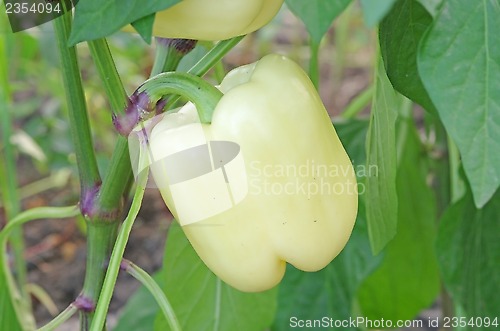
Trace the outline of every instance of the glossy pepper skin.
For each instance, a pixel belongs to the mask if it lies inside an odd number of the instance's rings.
[[[156,14],[155,21],[153,28],[153,35],[158,37],[169,38],[179,38],[201,40],[222,40],[250,33],[260,28],[269,22],[276,14],[282,5],[284,0],[184,0],[179,3],[167,9]]]
[[[181,225],[187,237],[202,260],[220,278],[237,289],[250,292],[267,290],[278,284],[284,275],[287,262],[304,271],[316,271],[325,267],[336,257],[346,244],[353,228],[357,212],[357,195],[355,174],[349,158],[312,83],[300,67],[292,61],[280,55],[269,55],[255,63],[237,68],[226,76],[219,88],[225,94],[215,108],[211,124],[200,124],[207,141],[233,142],[239,145],[245,174],[237,178],[226,168],[226,175],[229,183],[235,179],[244,181],[235,184],[248,189],[246,195],[230,208],[204,219],[191,223],[178,212],[183,208],[193,212],[206,210],[205,205],[190,198],[175,201],[169,185],[161,185],[168,181],[160,168],[152,166],[151,170],[167,205]],[[155,159],[163,159],[165,155],[188,149],[198,144],[191,140],[190,126],[197,122],[196,108],[189,103],[177,113],[167,116],[153,128],[150,137],[150,150]],[[213,187],[194,183],[194,192],[203,192],[210,200]],[[199,164],[193,158],[191,164]]]

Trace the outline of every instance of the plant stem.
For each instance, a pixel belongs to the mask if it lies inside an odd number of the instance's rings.
[[[123,197],[127,195],[126,188],[132,176],[132,171],[130,166],[127,139],[120,136],[115,146],[109,168],[99,192],[99,197],[96,208],[103,214],[120,216],[123,203]],[[91,53],[112,108],[112,113],[124,113],[125,107],[128,101],[128,97],[122,83],[107,43],[106,39],[100,39],[88,42]]]
[[[319,56],[320,42],[316,42],[311,37],[310,44],[310,53],[309,74],[310,78],[317,90],[319,90],[320,73],[319,64]]]
[[[187,73],[195,75],[199,77],[203,77],[211,68],[217,65],[224,56],[242,40],[246,36],[239,36],[231,39],[225,40],[219,42],[189,70],[188,69]],[[167,106],[167,110],[174,105],[180,98],[177,96],[169,99]]]
[[[460,153],[458,148],[449,135],[447,135],[447,140],[449,159],[450,183],[450,195],[451,203],[457,202],[465,193],[465,186],[460,176],[460,163],[461,165],[460,157]]]
[[[331,62],[332,65],[331,69],[333,74],[334,86],[338,86],[341,82],[346,68],[346,58],[348,46],[348,40],[350,29],[352,25],[353,15],[353,9],[354,5],[352,2],[337,19],[337,24],[334,30],[334,37],[335,45],[334,43],[335,56],[336,56],[335,60]]]
[[[201,77],[203,76],[215,65],[233,48],[246,36],[239,36],[234,38],[218,42],[209,52],[188,71],[188,73]]]
[[[67,12],[58,18],[53,20],[54,24],[61,63],[61,69],[63,77],[63,81],[69,113],[69,122],[73,140],[80,178],[81,194],[82,202],[101,182],[94,151],[83,88],[77,59],[76,48],[67,46],[67,42],[71,29],[71,12]],[[85,205],[82,203],[81,208],[84,209]]]
[[[62,324],[74,315],[78,310],[78,308],[72,304],[70,304],[67,308],[60,313],[60,314],[47,324],[44,326],[38,329],[37,331],[49,331],[56,330],[56,328]]]
[[[152,77],[163,72],[167,72],[173,70],[177,68],[182,58],[192,50],[193,50],[197,43],[197,40],[182,39],[178,39],[162,38],[156,37],[156,53],[155,60],[152,71],[150,77]]]
[[[103,38],[87,42],[91,53],[91,55],[96,66],[112,109],[113,113],[117,112],[118,113],[123,112],[126,104],[127,104],[127,95],[115,65],[108,45],[106,39]]]
[[[80,295],[94,302],[99,295],[103,281],[103,275],[106,269],[107,263],[112,250],[117,233],[118,227],[115,225],[120,222],[95,222],[91,224],[87,224],[87,237],[92,240],[89,241],[87,251],[87,264],[85,276],[85,285]]]
[[[124,259],[122,262],[122,268],[141,283],[142,285],[146,287],[153,296],[157,302],[163,313],[166,319],[169,324],[171,330],[176,331],[180,331],[181,327],[173,309],[170,303],[165,295],[163,291],[149,274],[135,264],[129,261]]]
[[[121,227],[114,247],[111,256],[106,274],[93,319],[90,330],[93,331],[101,331],[104,326],[109,305],[113,293],[121,262],[130,233],[134,222],[140,209],[148,176],[148,172],[147,170],[140,173],[131,207],[128,214]]]
[[[373,84],[367,88],[360,94],[355,97],[346,107],[341,115],[343,118],[348,119],[353,118],[367,106],[371,103],[374,93],[375,89]]]

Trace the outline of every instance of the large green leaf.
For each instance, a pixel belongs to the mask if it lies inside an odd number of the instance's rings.
[[[179,0],[150,0],[146,1],[124,0],[86,0],[78,2],[75,7],[74,22],[69,40],[72,45],[82,41],[91,40],[107,36],[115,32],[124,26],[141,18],[156,12],[170,7],[181,1]]]
[[[460,150],[465,171],[471,185],[475,203],[479,207],[485,205],[500,185],[500,45],[497,34],[500,23],[500,0],[456,0],[445,2],[434,24],[422,41],[419,53],[418,68],[424,84],[447,130]]]
[[[397,0],[361,0],[361,2],[365,24],[370,27],[374,26],[380,22],[391,9],[394,4]]]
[[[461,307],[461,317],[467,317],[467,321],[472,317],[497,317],[500,324],[500,297],[498,292],[500,285],[500,191],[493,196],[488,204],[481,209],[476,209],[470,193],[447,210],[441,219],[437,244],[437,252],[439,259],[439,264],[445,285],[456,305]],[[482,328],[469,325],[467,330],[478,330]]]
[[[380,59],[377,69],[375,80],[375,94],[373,99],[369,129],[366,142],[366,150],[367,158],[366,169],[376,169],[375,173],[371,170],[366,179],[366,204],[369,235],[372,249],[374,253],[378,253],[396,233],[397,217],[396,172],[396,157],[395,124],[397,113],[398,98],[388,79]]]
[[[394,88],[402,94],[424,107],[428,111],[434,113],[436,112],[435,108],[431,101],[427,92],[424,87],[418,72],[417,63],[417,56],[419,43],[424,33],[431,24],[433,20],[431,15],[427,11],[417,0],[399,0],[382,22],[379,29],[380,47],[384,62],[387,74]]]
[[[188,241],[177,223],[173,223],[169,231],[165,252],[164,269],[162,280],[164,290],[175,311],[183,330],[209,331],[262,331],[270,326],[275,315],[276,305],[277,288],[261,293],[244,293],[237,290],[224,283],[210,271],[198,256]],[[154,329],[163,331],[170,330],[164,316],[160,314]]]
[[[387,246],[385,251],[386,255],[381,267],[374,272],[361,287],[358,296],[363,315],[373,320],[392,320],[395,326],[396,320],[408,320],[413,318],[424,308],[428,307],[435,299],[439,292],[440,286],[438,269],[434,245],[436,234],[436,214],[435,199],[432,191],[426,184],[426,169],[423,165],[423,149],[411,118],[406,123],[407,137],[403,148],[397,178],[398,204],[398,229],[397,234]]]
[[[154,330],[154,326],[157,315],[160,309],[155,299],[148,289],[143,286],[141,286],[127,302],[125,307],[121,312],[117,325],[113,329],[113,331],[149,331]],[[153,277],[156,281],[160,278],[158,274]]]
[[[315,43],[319,43],[326,32],[327,32],[335,18],[342,13],[342,12],[352,0],[337,0],[333,1],[329,0],[286,0],[287,5],[293,13],[303,21],[308,31]]]
[[[9,272],[4,268],[5,264],[5,260],[6,256],[2,254],[0,257],[0,330],[19,331],[23,330],[17,318],[11,298],[8,283],[5,276],[5,272]]]

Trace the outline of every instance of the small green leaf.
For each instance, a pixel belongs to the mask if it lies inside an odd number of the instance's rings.
[[[476,207],[484,206],[500,185],[500,92],[500,45],[496,31],[500,25],[500,0],[480,0],[474,1],[462,0],[445,2],[434,24],[421,42],[418,61],[419,71],[425,87],[438,111],[445,127],[460,151],[466,175],[471,185]]]
[[[476,209],[470,192],[466,196],[448,209],[443,216],[440,223],[438,238],[436,247],[439,260],[439,264],[445,285],[456,305],[461,307],[461,316],[469,318],[474,317],[496,317],[500,319],[500,297],[498,291],[500,287],[500,242],[499,238],[500,230],[500,192],[496,193],[486,206],[481,209]],[[483,328],[469,326],[466,330],[478,330]]]
[[[259,331],[264,330],[270,326],[274,318],[276,307],[277,288],[261,293],[243,293],[224,283],[210,271],[198,256],[186,238],[180,227],[174,222],[169,231],[165,252],[164,272],[160,281],[164,284],[163,289],[172,305],[183,330],[212,331]],[[170,330],[168,324],[163,315],[159,315],[154,330]]]
[[[420,3],[416,0],[399,0],[382,22],[379,29],[380,46],[387,74],[392,84],[397,91],[424,107],[428,111],[435,114],[436,110],[427,92],[424,87],[418,72],[417,63],[417,56],[419,43],[424,33],[432,23],[432,17]]]
[[[395,123],[397,115],[398,98],[386,75],[381,58],[377,67],[375,86],[375,93],[372,105],[370,124],[366,142],[366,152],[367,158],[366,169],[376,169],[376,173],[370,173],[366,180],[366,205],[369,234],[372,250],[376,254],[396,235],[397,217],[396,172],[397,163],[396,158]]]
[[[365,23],[368,27],[372,27],[378,24],[385,16],[391,9],[394,4],[397,0],[360,0],[362,6]]]
[[[342,13],[343,10],[349,5],[352,0],[337,0],[333,1],[329,0],[286,0],[286,4],[293,13],[303,21],[311,37],[317,45],[321,40],[332,24],[335,18]]]
[[[146,1],[124,0],[108,0],[104,2],[100,0],[87,0],[83,1],[79,1],[75,8],[74,21],[68,44],[73,45],[82,41],[92,40],[108,36],[126,25],[155,12],[166,9],[181,1],[179,0],[150,0]]]
[[[422,146],[412,119],[408,119],[406,124],[408,132],[402,155],[397,177],[398,205],[398,230],[396,236],[387,246],[385,251],[386,255],[381,267],[374,272],[360,288],[358,296],[363,315],[373,320],[383,319],[392,321],[413,319],[420,311],[433,303],[439,292],[440,286],[438,269],[434,245],[436,234],[436,205],[432,190],[426,184],[427,169],[422,165],[426,160],[422,158]]]
[[[155,18],[155,13],[148,15],[137,20],[133,22],[132,21],[132,25],[142,38],[148,45],[149,43],[150,45],[153,32],[153,26]]]

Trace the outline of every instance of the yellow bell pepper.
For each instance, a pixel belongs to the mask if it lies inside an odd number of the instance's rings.
[[[153,35],[158,37],[169,38],[177,38],[201,40],[222,40],[250,33],[260,28],[269,22],[277,13],[282,5],[284,0],[184,0],[179,3],[163,11],[156,13],[153,29]]]
[[[225,78],[219,88],[223,95],[214,110],[211,124],[200,124],[195,106],[189,103],[176,113],[165,115],[153,128],[149,136],[148,152],[152,158],[151,172],[162,196],[199,256],[216,275],[229,284],[242,291],[261,291],[274,287],[283,278],[287,262],[304,271],[316,271],[325,267],[336,257],[346,244],[353,228],[357,212],[357,186],[353,166],[340,141],[319,96],[306,73],[294,62],[280,55],[269,55],[257,62],[234,69]]]

